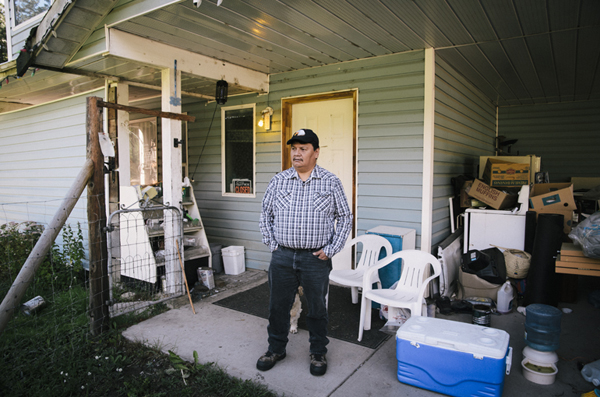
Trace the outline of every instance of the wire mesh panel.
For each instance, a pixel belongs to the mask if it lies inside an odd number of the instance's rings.
[[[181,250],[182,246],[182,218],[180,210],[174,207],[160,206],[152,206],[147,208],[120,210],[110,215],[107,225],[108,235],[108,266],[110,293],[109,313],[111,317],[141,309],[150,305],[180,296],[184,293]]]

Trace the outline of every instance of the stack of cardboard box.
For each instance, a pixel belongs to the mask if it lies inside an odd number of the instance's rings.
[[[479,164],[485,164],[480,171],[480,178],[466,184],[464,189],[465,195],[480,201],[497,210],[509,209],[516,206],[520,187],[528,184],[532,186],[529,197],[529,209],[538,213],[553,213],[563,215],[565,220],[564,227],[565,234],[571,230],[573,213],[576,209],[573,192],[573,187],[571,183],[535,183],[535,173],[539,171],[541,162],[539,157],[533,156],[500,156],[494,157],[482,156]],[[462,204],[468,207],[470,203],[465,199]]]

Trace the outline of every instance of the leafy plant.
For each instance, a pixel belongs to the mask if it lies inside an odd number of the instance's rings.
[[[35,274],[33,282],[26,293],[25,298],[30,299],[37,295],[50,295],[54,292],[71,288],[84,280],[83,263],[85,252],[80,224],[78,223],[76,232],[67,224],[63,229],[63,243],[62,250],[58,245],[54,244]],[[20,223],[10,222],[6,224],[0,225],[0,297],[4,296],[19,273],[44,230],[44,225],[29,221]]]

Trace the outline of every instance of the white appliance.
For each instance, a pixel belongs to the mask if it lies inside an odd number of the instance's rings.
[[[503,248],[522,250],[524,249],[526,214],[528,210],[529,190],[529,185],[525,185],[521,187],[518,199],[518,206],[512,210],[477,209],[473,208],[467,209],[464,214],[465,234],[465,239],[463,247],[463,253],[467,253],[470,250],[481,250],[497,246]]]

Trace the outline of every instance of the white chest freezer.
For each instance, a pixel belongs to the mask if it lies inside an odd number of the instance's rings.
[[[512,210],[474,209],[476,208],[470,208],[466,210],[464,215],[465,233],[464,239],[463,252],[466,253],[470,250],[481,250],[496,246],[500,247],[520,250],[524,250],[526,215],[528,209],[529,191],[529,185],[521,186],[518,199],[518,207]]]

